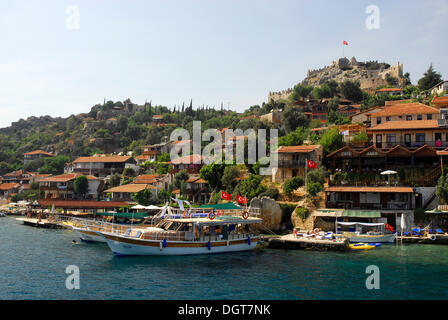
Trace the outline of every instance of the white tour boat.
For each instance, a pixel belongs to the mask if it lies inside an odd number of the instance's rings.
[[[249,213],[245,212],[240,216],[229,216],[213,212],[211,212],[205,217],[194,217],[191,215],[187,217],[177,218],[168,217],[162,220],[157,226],[147,229],[136,228],[128,229],[126,233],[122,234],[118,234],[115,232],[96,232],[103,237],[114,254],[119,256],[138,255],[180,255],[209,254],[253,250],[261,237],[255,235],[255,229],[248,226],[261,223],[262,219],[254,217],[249,217]]]
[[[337,225],[355,228],[355,230],[350,232],[344,232],[335,234],[335,237],[344,237],[348,238],[350,242],[354,242],[356,243],[360,242],[365,243],[395,243],[396,233],[386,232],[384,223],[372,223],[350,222],[337,222]],[[365,229],[370,229],[366,232]]]

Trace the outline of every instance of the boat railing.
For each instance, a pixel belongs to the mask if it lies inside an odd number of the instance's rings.
[[[240,209],[216,210],[211,208],[189,208],[184,210],[177,208],[171,208],[171,214],[166,213],[164,217],[169,215],[171,219],[180,218],[207,218],[211,212],[217,215],[232,216],[242,216],[243,212],[247,212],[251,216],[257,217],[261,215],[261,208],[254,208],[250,207],[242,210]]]

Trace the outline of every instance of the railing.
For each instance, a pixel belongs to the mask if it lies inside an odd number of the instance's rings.
[[[357,209],[364,210],[362,209],[371,210],[412,210],[411,206],[406,202],[397,202],[393,201],[389,202],[385,206],[380,203],[361,203],[355,207],[352,201],[337,201],[335,202],[327,202],[326,205],[327,208],[351,209]]]
[[[281,167],[304,167],[305,165],[305,161],[303,160],[278,160],[278,166]]]
[[[406,148],[418,148],[423,146],[426,145],[430,147],[437,148],[447,148],[448,146],[448,141],[434,140],[426,140],[424,141],[415,141],[411,142],[411,141],[382,142],[374,142],[374,144],[377,148],[390,149],[395,147],[399,145]]]

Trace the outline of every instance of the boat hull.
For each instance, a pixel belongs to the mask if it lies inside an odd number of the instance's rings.
[[[396,234],[389,234],[385,235],[374,236],[364,235],[359,235],[349,236],[349,242],[356,243],[362,242],[373,243],[393,243],[395,242]]]
[[[210,254],[246,251],[253,250],[257,245],[259,238],[255,237],[250,240],[246,239],[211,241],[209,249],[209,242],[177,241],[167,241],[165,248],[162,241],[154,240],[147,240],[135,239],[108,234],[103,233],[108,245],[113,253],[118,256],[151,256],[174,255],[187,255]]]
[[[100,235],[96,232],[80,228],[74,227],[72,227],[73,231],[80,237],[82,241],[91,242],[93,242],[106,243],[106,239],[102,236]]]

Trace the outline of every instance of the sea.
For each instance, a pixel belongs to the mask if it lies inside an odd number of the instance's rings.
[[[352,251],[344,253],[330,252],[276,250],[264,248],[249,252],[219,254],[215,255],[132,257],[115,257],[106,244],[81,242],[72,231],[43,229],[26,226],[12,217],[0,218],[0,300],[68,300],[75,299],[128,300],[156,299],[165,300],[285,300],[358,299],[365,300],[388,299],[448,299],[448,245],[390,244],[366,251]],[[79,271],[79,286],[73,286],[73,267]]]

